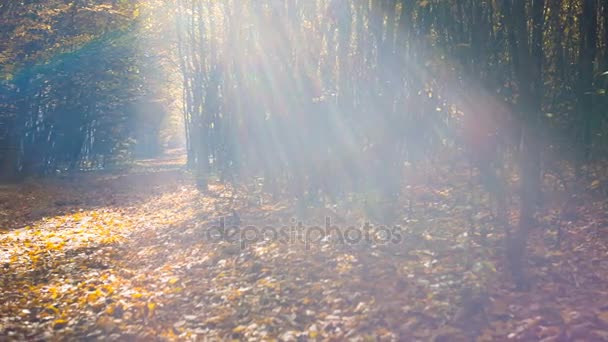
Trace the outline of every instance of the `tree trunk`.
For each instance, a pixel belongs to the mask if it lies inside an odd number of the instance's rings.
[[[582,140],[585,160],[589,160],[591,156],[593,141],[593,128],[595,124],[595,116],[593,112],[593,63],[595,58],[597,46],[597,4],[596,0],[583,0],[583,7],[580,19],[580,35],[579,58],[579,81],[578,90],[579,114],[582,121]]]
[[[507,256],[515,283],[517,288],[523,290],[528,287],[528,280],[525,273],[526,248],[529,232],[534,223],[534,215],[540,188],[540,146],[537,135],[539,130],[539,122],[541,107],[541,94],[540,90],[542,70],[542,36],[544,0],[535,0],[532,5],[532,46],[531,50],[528,43],[530,35],[527,25],[526,2],[517,0],[513,1],[507,0],[512,10],[511,29],[514,33],[515,41],[513,55],[517,57],[518,62],[515,69],[519,92],[519,106],[522,116],[520,121],[522,125],[521,131],[520,170],[520,218],[518,230],[507,242]]]

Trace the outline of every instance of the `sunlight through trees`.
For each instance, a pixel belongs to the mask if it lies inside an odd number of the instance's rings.
[[[15,338],[50,337],[56,332],[98,338],[119,331],[138,338],[193,339],[206,334],[220,338],[335,339],[413,340],[580,339],[576,331],[594,329],[585,339],[606,339],[608,303],[595,303],[588,317],[569,309],[606,294],[600,287],[608,273],[603,262],[608,188],[608,95],[608,1],[602,0],[82,0],[0,1],[0,183],[0,244],[0,265],[11,272],[0,275],[0,299],[11,298],[9,319],[0,320],[0,340],[5,331]],[[280,240],[304,225],[317,223],[344,235],[347,230],[375,241],[382,233],[398,235],[399,243],[333,245],[327,235],[298,247]],[[568,298],[545,310],[529,308],[517,291],[531,291],[540,302],[574,291],[588,301]],[[73,271],[80,266],[90,278],[99,270],[105,276],[89,288],[59,284],[73,278],[94,283]],[[128,262],[118,262],[115,246],[122,246]],[[241,241],[224,241],[226,232],[235,232]],[[314,306],[322,295],[336,301]],[[193,310],[210,312],[203,321]],[[32,336],[22,319],[36,327]],[[87,311],[80,324],[73,317]],[[28,296],[15,298],[25,288]],[[205,289],[194,281],[203,278]]]

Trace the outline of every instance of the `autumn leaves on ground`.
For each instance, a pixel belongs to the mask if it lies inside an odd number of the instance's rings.
[[[485,239],[477,231],[471,234],[469,208],[457,201],[467,191],[466,172],[419,187],[420,191],[412,191],[414,209],[402,218],[399,239],[383,244],[387,236],[352,244],[326,238],[305,244],[273,238],[242,241],[221,239],[209,233],[225,215],[224,225],[284,227],[293,225],[293,218],[300,216],[305,224],[322,224],[327,216],[339,227],[357,226],[365,222],[365,210],[345,205],[328,209],[310,209],[298,214],[289,201],[276,200],[254,188],[212,185],[208,194],[200,194],[178,159],[141,161],[128,171],[92,173],[48,180],[35,180],[2,188],[0,251],[0,334],[2,340],[203,340],[230,339],[295,341],[318,340],[388,341],[395,340],[447,341],[534,340],[608,340],[608,269],[605,203],[586,193],[583,203],[576,208],[576,220],[567,225],[561,248],[555,249],[550,207],[546,214],[547,227],[535,231],[530,243],[528,267],[533,286],[529,292],[515,292],[505,268],[501,231],[490,226],[479,213],[474,219],[476,225],[488,227]],[[387,233],[368,226],[365,234]]]

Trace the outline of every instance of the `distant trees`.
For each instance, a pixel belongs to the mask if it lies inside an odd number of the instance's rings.
[[[0,140],[2,144],[0,151],[0,178],[13,179],[29,175],[104,166],[128,155],[134,142],[134,120],[143,118],[135,113],[132,104],[153,90],[150,85],[150,61],[142,55],[146,52],[138,47],[142,32],[138,23],[139,8],[136,2],[112,1],[79,1],[17,2],[9,1],[0,5],[0,96],[2,100],[0,115]]]
[[[589,154],[594,145],[589,141],[600,139],[601,132],[591,132],[602,120],[592,99],[602,93],[593,87],[600,72],[598,57],[607,55],[599,34],[606,36],[605,22],[599,20],[606,4],[593,0],[545,2],[540,0],[527,3],[509,0],[477,1],[395,1],[316,0],[306,4],[299,1],[229,1],[179,0],[176,9],[179,56],[184,78],[184,106],[190,145],[190,163],[206,170],[205,174],[231,169],[236,172],[236,165],[246,163],[252,152],[237,145],[241,127],[253,135],[247,144],[257,142],[269,148],[268,135],[284,134],[264,130],[289,131],[294,147],[286,143],[284,149],[304,147],[295,140],[309,126],[320,140],[328,138],[312,155],[335,154],[324,149],[340,149],[336,131],[340,125],[358,145],[350,148],[354,158],[372,145],[398,159],[414,159],[429,146],[436,146],[454,138],[440,136],[448,130],[446,125],[460,125],[458,110],[483,112],[484,99],[477,94],[467,94],[463,89],[485,89],[484,97],[503,102],[521,129],[539,130],[567,128],[575,121],[581,132],[579,142],[561,141],[562,146],[574,146]],[[518,137],[529,139],[523,131],[515,133],[509,128],[512,139],[508,141],[516,150],[520,147]],[[294,168],[296,161],[288,161],[292,153],[285,152],[280,168]],[[381,134],[394,151],[381,147],[377,134]],[[298,117],[299,127],[283,127],[294,122],[290,117]]]

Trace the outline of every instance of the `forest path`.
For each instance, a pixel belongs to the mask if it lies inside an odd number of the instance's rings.
[[[259,193],[254,196],[213,183],[208,194],[200,195],[183,167],[183,159],[173,154],[160,160],[140,161],[130,171],[81,174],[71,178],[34,181],[2,188],[0,251],[0,340],[23,339],[63,340],[70,339],[130,340],[277,339],[288,341],[313,340],[418,340],[453,341],[511,339],[515,341],[547,338],[608,340],[608,269],[606,225],[594,202],[581,210],[581,217],[569,231],[566,246],[560,251],[551,250],[540,232],[533,237],[531,252],[533,290],[525,293],[514,292],[503,268],[500,233],[490,234],[485,243],[465,235],[468,230],[464,209],[453,204],[464,189],[458,176],[424,194],[426,205],[403,223],[402,231],[390,231],[391,243],[379,243],[388,231],[351,228],[349,239],[360,231],[363,240],[355,244],[343,244],[318,235],[319,231],[306,225],[321,224],[328,215],[343,233],[348,226],[361,227],[361,214],[313,208],[304,216],[303,236],[286,234],[295,214],[292,202],[275,202]],[[230,242],[213,234],[224,214],[226,227],[234,224],[232,208],[238,212],[241,229]]]

